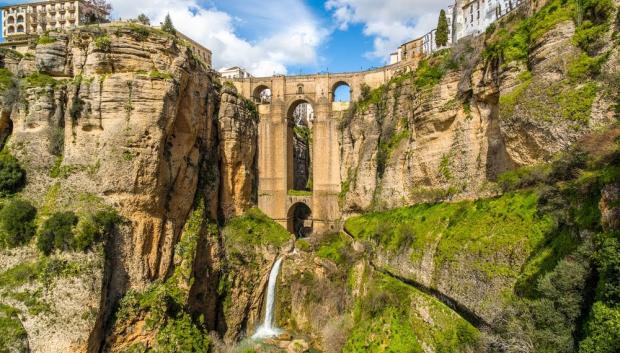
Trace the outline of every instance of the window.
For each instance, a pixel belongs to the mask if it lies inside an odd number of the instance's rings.
[[[301,94],[305,93],[303,91],[303,85],[299,84],[301,85],[298,85],[297,90],[297,94]]]

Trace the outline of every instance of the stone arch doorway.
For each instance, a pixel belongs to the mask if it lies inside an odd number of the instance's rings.
[[[352,88],[347,82],[343,81],[339,81],[332,86],[332,102],[351,102],[352,94]]]
[[[294,191],[311,192],[313,188],[312,171],[312,126],[314,119],[314,106],[307,100],[301,99],[293,102],[287,111],[287,149],[288,181],[287,183],[289,192]]]
[[[267,104],[271,103],[272,93],[271,89],[268,86],[264,85],[260,85],[254,89],[253,94],[253,98],[256,103],[263,104]]]
[[[312,234],[313,230],[312,216],[312,212],[309,206],[302,202],[299,202],[292,205],[288,212],[287,221],[288,219],[288,230],[298,238],[303,238],[307,237]]]

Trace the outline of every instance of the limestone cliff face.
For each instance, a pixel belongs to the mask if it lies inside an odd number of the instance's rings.
[[[123,25],[114,25],[110,27],[77,29],[66,34],[52,34],[53,43],[34,45],[23,59],[10,52],[0,52],[0,64],[12,72],[16,85],[2,95],[2,136],[10,135],[8,147],[28,172],[28,185],[22,194],[39,206],[73,209],[85,199],[96,198],[117,209],[126,221],[109,245],[106,273],[95,288],[101,295],[98,319],[92,330],[90,349],[96,349],[102,342],[102,327],[111,304],[129,288],[142,289],[155,280],[171,275],[175,247],[198,194],[202,196],[208,206],[205,217],[214,220],[239,214],[251,205],[254,197],[257,121],[247,105],[232,92],[220,93],[218,78],[207,66],[197,60],[181,40],[160,31]],[[58,351],[53,347],[41,347],[37,352]],[[63,339],[70,341],[76,337],[68,335]]]
[[[458,69],[449,69],[438,83],[420,88],[413,74],[408,79],[395,80],[378,91],[378,100],[371,99],[357,105],[343,124],[341,142],[343,193],[342,204],[345,213],[357,213],[376,208],[391,208],[422,201],[450,199],[454,197],[477,197],[485,195],[487,182],[496,180],[500,173],[519,167],[549,161],[556,153],[564,150],[587,132],[614,121],[610,98],[601,89],[596,96],[587,117],[577,118],[573,112],[561,112],[551,97],[566,78],[569,64],[578,56],[579,50],[571,41],[576,28],[570,20],[559,24],[537,41],[528,59],[529,72],[525,64],[500,64],[482,60],[479,54],[485,38],[478,38],[453,50],[464,56],[455,56],[450,60],[461,62]],[[608,61],[607,70],[617,70],[617,48]],[[588,89],[587,84],[575,84],[577,91]],[[514,102],[514,95],[520,95],[520,99]]]
[[[240,98],[234,90],[225,87],[221,97],[219,112],[218,127],[220,142],[220,154],[222,167],[221,171],[222,177],[220,207],[225,218],[227,219],[235,215],[239,215],[257,203],[257,170],[256,163],[258,140],[258,125],[257,114],[248,108],[248,102]]]

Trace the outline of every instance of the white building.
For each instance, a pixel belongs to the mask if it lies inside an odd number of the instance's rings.
[[[228,79],[250,78],[252,75],[244,69],[236,66],[234,67],[221,69],[219,71],[223,78]]]
[[[93,6],[82,0],[49,0],[45,1],[28,3],[6,6],[1,8],[2,12],[3,36],[7,41],[16,40],[20,40],[31,35],[41,34],[48,31],[70,29],[90,22],[94,19],[99,20],[106,20],[109,14],[104,10]]]
[[[454,25],[455,37],[455,41],[471,35],[477,35],[485,31],[487,27],[515,9],[521,5],[526,0],[457,0]]]

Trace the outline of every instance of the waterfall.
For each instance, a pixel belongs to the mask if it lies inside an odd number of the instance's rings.
[[[278,276],[283,258],[278,258],[270,272],[267,291],[266,306],[264,320],[261,326],[257,329],[256,333],[251,337],[254,339],[259,339],[277,336],[282,332],[273,325],[274,318],[273,314],[275,307],[275,295],[277,278]]]

